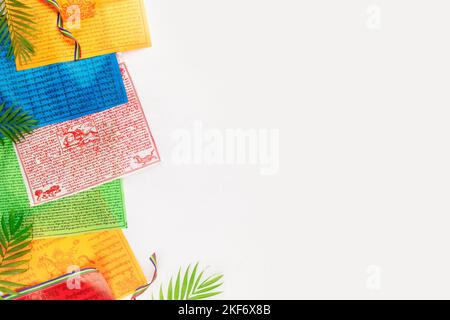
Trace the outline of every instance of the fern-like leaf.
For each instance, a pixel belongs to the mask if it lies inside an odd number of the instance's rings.
[[[22,284],[6,280],[5,277],[20,274],[26,272],[28,269],[29,258],[27,257],[31,251],[32,231],[32,225],[24,225],[23,220],[23,214],[18,217],[11,210],[9,214],[3,213],[0,220],[0,292],[14,295],[15,293],[14,289],[26,286]]]
[[[213,275],[206,278],[204,276],[204,271],[198,273],[198,264],[197,262],[192,270],[190,264],[183,273],[180,267],[174,282],[173,281],[174,277],[170,278],[166,294],[164,294],[163,285],[160,286],[159,293],[159,300],[200,300],[215,296],[223,292],[216,290],[224,284],[221,281],[224,275]]]
[[[0,46],[8,46],[7,58],[12,58],[16,57],[22,62],[29,61],[35,53],[35,48],[29,39],[33,37],[36,30],[34,27],[33,15],[27,12],[30,8],[19,0],[0,0]]]
[[[0,144],[3,146],[4,142],[1,136],[2,136],[14,142],[18,142],[24,138],[24,134],[31,133],[32,129],[36,126],[37,122],[29,113],[24,111],[19,107],[11,106],[7,107],[5,102],[0,105]]]

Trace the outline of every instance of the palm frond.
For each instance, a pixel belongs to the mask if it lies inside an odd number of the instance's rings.
[[[4,294],[15,294],[14,288],[24,287],[26,285],[5,280],[4,277],[20,274],[27,271],[29,259],[27,257],[31,251],[32,231],[32,225],[25,225],[23,222],[23,215],[16,216],[14,212],[10,210],[9,214],[3,213],[0,220],[0,291]]]
[[[33,20],[33,15],[27,12],[30,8],[19,0],[0,0],[0,46],[8,46],[7,58],[17,57],[22,62],[28,61],[35,52],[34,46],[29,39],[33,37],[36,30],[34,27],[35,23]]]
[[[24,111],[19,107],[11,106],[7,107],[6,102],[0,104],[0,135],[14,142],[18,142],[24,138],[24,134],[31,133],[37,122],[28,112]],[[0,144],[3,146],[4,142],[1,136],[0,139]]]
[[[217,290],[222,286],[223,282],[221,282],[223,275],[212,275],[208,277],[204,278],[204,270],[198,273],[198,264],[197,262],[192,270],[190,264],[183,273],[180,267],[174,283],[174,277],[170,278],[166,293],[165,295],[162,283],[159,289],[159,300],[200,300],[215,296],[223,292]],[[152,293],[152,299],[154,296]]]

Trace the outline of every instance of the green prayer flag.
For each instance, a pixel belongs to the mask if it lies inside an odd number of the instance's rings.
[[[0,212],[7,212],[13,209],[17,216],[24,214],[26,220],[33,221],[33,238],[43,238],[53,236],[61,236],[117,228],[125,228],[127,224],[125,210],[121,180],[116,180],[83,192],[51,202],[37,206],[31,207],[14,148],[11,142],[5,140],[5,145],[0,147]]]

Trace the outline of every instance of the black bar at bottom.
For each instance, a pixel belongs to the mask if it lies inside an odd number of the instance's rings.
[[[380,319],[397,315],[403,317],[409,313],[417,317],[421,315],[429,319],[432,311],[439,311],[439,307],[447,306],[448,301],[423,301],[379,300],[372,301],[368,300],[360,301],[344,300],[340,301],[332,300],[323,301],[309,300],[304,301],[294,300],[287,301],[283,300],[248,301],[242,300],[213,300],[191,301],[141,301],[0,301],[0,310],[4,314],[17,314],[23,318],[27,313],[33,316],[62,319],[69,316],[73,317],[91,319],[108,319],[112,313],[115,319],[133,320],[131,316],[146,320],[159,319],[293,319],[314,319],[321,316],[334,318],[338,316],[349,316],[361,319],[372,318],[376,317]]]

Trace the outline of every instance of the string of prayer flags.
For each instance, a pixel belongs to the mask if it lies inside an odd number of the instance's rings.
[[[7,1],[3,21],[9,23],[9,29],[3,23],[3,43],[12,40],[10,44],[0,46],[0,105],[13,106],[0,119],[4,143],[0,148],[0,214],[2,218],[1,237],[1,252],[5,257],[16,249],[21,251],[12,255],[12,259],[27,256],[25,261],[13,261],[5,266],[0,260],[0,267],[9,269],[1,274],[0,280],[4,285],[2,298],[9,300],[108,300],[129,297],[134,301],[145,292],[157,278],[158,268],[155,253],[149,258],[155,270],[148,283],[121,229],[127,227],[123,190],[120,178],[159,162],[160,156],[133,83],[124,63],[118,63],[116,53],[151,46],[149,31],[143,0],[21,0],[20,3]],[[19,25],[20,31],[33,30],[34,36],[21,42],[31,55],[29,59],[20,59],[20,54],[12,61],[7,53],[19,51],[14,33]],[[22,221],[27,225],[27,240],[22,244],[14,244],[13,237],[24,237],[12,233]],[[32,133],[22,136],[29,131],[24,118],[39,122]],[[20,142],[4,128],[8,127],[23,138]],[[27,264],[29,268],[16,271],[9,268]],[[12,118],[23,123],[22,127],[14,127]],[[15,294],[12,289],[23,285]],[[8,245],[15,246],[9,251]],[[4,137],[14,140],[15,144]]]
[[[72,34],[83,49],[83,58],[87,58],[112,53],[138,49],[151,46],[148,24],[143,0],[58,0],[61,10],[62,21],[65,29]],[[21,1],[28,6],[33,14],[34,21],[36,22],[37,36],[33,43],[36,53],[27,61],[16,59],[17,70],[29,69],[56,63],[74,60],[73,51],[73,40],[65,37],[55,25],[55,17],[54,8],[45,1],[27,0]]]
[[[91,188],[135,172],[147,167],[160,161],[159,154],[143,111],[125,64],[121,64],[120,67],[129,103],[73,120],[38,128],[24,140],[16,145],[16,149],[30,200],[32,206],[56,200]]]
[[[113,54],[72,62],[58,64],[35,69],[15,72],[14,62],[6,57],[7,48],[0,48],[0,101],[14,102],[15,105],[22,107],[24,111],[29,111],[38,122],[38,127],[73,119],[123,104],[128,101],[117,60]]]

